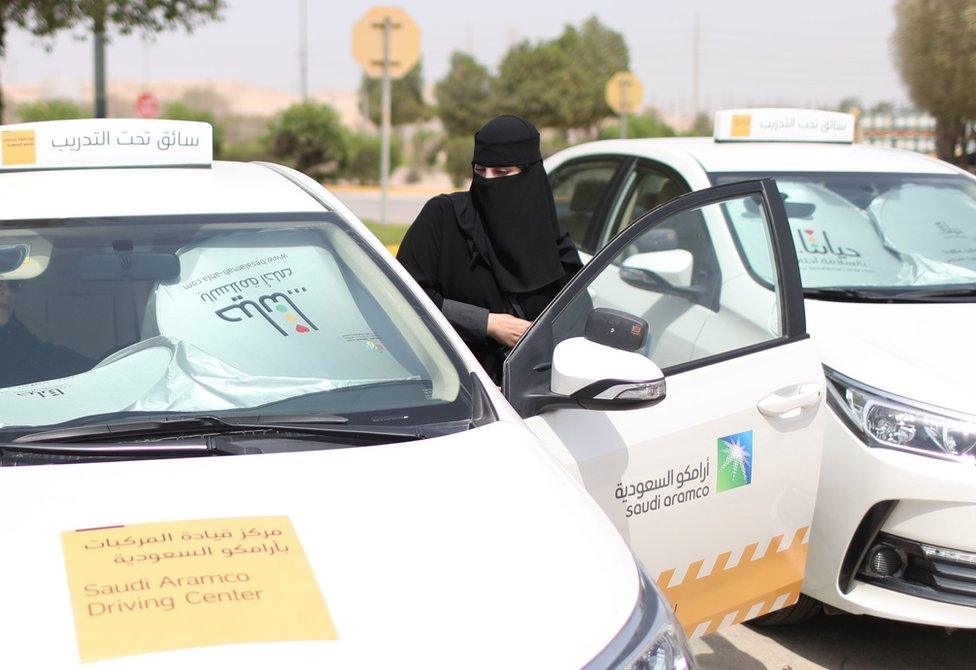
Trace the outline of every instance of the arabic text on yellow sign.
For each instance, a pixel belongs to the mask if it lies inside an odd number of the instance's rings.
[[[2,144],[2,165],[30,165],[36,163],[36,139],[34,130],[16,130],[14,131],[3,131],[0,137],[0,144]]]
[[[290,520],[285,516],[271,516],[166,522],[71,531],[61,533],[81,660],[87,661],[180,648],[235,643],[294,640],[332,640],[339,639],[328,610]]]

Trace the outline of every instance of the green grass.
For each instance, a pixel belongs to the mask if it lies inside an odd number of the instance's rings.
[[[399,245],[409,226],[409,225],[398,224],[388,225],[382,225],[374,221],[368,220],[363,222],[379,239],[385,245]]]

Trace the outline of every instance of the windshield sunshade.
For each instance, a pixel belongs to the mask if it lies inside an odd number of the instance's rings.
[[[956,290],[962,285],[976,288],[976,182],[962,176],[875,174],[790,173],[773,175],[784,198],[804,289],[863,288],[893,290],[890,294],[909,300],[913,287],[949,287]],[[726,215],[739,244],[743,259],[754,274],[768,282],[774,274],[762,240],[755,235],[755,213],[726,207]],[[712,175],[713,181],[718,184],[753,178],[752,173]]]
[[[57,222],[41,227],[2,230],[13,239],[41,239],[51,248],[46,267],[35,278],[0,281],[0,424],[8,428],[82,422],[88,417],[148,413],[211,413],[269,407],[263,414],[306,412],[376,415],[387,421],[416,425],[421,409],[439,421],[471,417],[458,368],[414,306],[340,222],[312,215],[263,217],[186,217]]]

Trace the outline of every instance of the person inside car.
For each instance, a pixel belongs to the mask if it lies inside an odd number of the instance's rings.
[[[86,371],[92,367],[93,362],[72,350],[41,341],[16,318],[15,312],[16,296],[21,283],[17,281],[0,280],[0,388],[15,386],[65,377]]]

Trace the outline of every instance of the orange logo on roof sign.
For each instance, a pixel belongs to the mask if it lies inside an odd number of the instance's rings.
[[[0,135],[0,145],[2,145],[2,164],[7,166],[14,165],[32,165],[36,163],[36,139],[34,130],[16,130],[12,131],[3,131]]]
[[[732,116],[731,127],[731,137],[747,137],[751,136],[752,114],[735,114]]]

